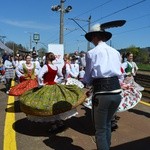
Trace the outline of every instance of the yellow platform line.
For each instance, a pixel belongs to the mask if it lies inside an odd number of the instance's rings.
[[[141,100],[140,103],[146,105],[146,106],[150,106],[150,103],[145,102]]]
[[[8,109],[12,108],[11,109],[11,112],[6,112],[5,124],[4,129],[4,137],[3,150],[17,150],[16,141],[16,134],[13,128],[13,124],[15,121],[14,105],[15,98],[14,97],[14,96],[8,96],[7,110]],[[14,81],[12,81],[12,86],[14,85]]]

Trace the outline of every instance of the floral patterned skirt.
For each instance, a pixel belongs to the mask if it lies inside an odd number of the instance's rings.
[[[141,99],[142,95],[140,91],[139,91],[134,88],[128,88],[130,89],[126,89],[122,90],[121,97],[122,97],[121,102],[117,110],[117,112],[122,112],[130,109],[134,107],[138,104]],[[86,98],[85,102],[83,104],[84,106],[90,109],[92,109],[92,94],[90,97]]]
[[[83,103],[86,97],[84,90],[75,85],[68,85],[56,84],[54,85],[46,85],[40,88],[35,88],[31,90],[27,91],[27,92],[20,96],[21,109],[24,113],[28,115],[39,116],[50,116],[60,114],[75,108],[82,103]]]
[[[27,91],[37,87],[38,85],[38,83],[36,79],[31,79],[24,81],[12,87],[11,88],[9,92],[9,95],[15,96],[19,96],[26,92]]]
[[[120,112],[122,112],[130,109],[134,107],[138,104],[141,99],[142,95],[141,92],[133,88],[128,88],[130,89],[126,89],[122,91],[121,95],[122,99],[117,111]]]

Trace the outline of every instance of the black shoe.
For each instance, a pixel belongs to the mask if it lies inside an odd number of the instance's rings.
[[[61,132],[66,128],[64,124],[60,124],[56,123],[58,124],[53,124],[49,130],[48,132],[51,136],[51,134],[56,134],[60,132]]]
[[[58,129],[56,125],[57,124],[53,124],[49,130],[48,131],[49,134],[53,134],[57,133],[57,129]]]
[[[120,117],[116,115],[115,114],[115,119],[118,120],[120,119]]]
[[[111,127],[111,131],[116,131],[114,130],[118,129],[118,125],[116,124],[112,124]]]

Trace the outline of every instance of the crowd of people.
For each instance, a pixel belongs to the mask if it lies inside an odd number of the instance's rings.
[[[34,50],[31,55],[27,54],[24,58],[19,54],[14,57],[5,54],[0,62],[0,71],[6,86],[6,93],[15,96],[19,96],[21,109],[27,115],[28,119],[38,122],[48,121],[52,122],[52,126],[49,131],[52,132],[64,125],[62,121],[78,114],[76,107],[81,104],[91,109],[93,116],[93,121],[95,129],[95,133],[97,148],[99,150],[109,150],[111,139],[111,132],[112,122],[116,123],[113,118],[117,118],[115,113],[125,111],[134,107],[140,100],[142,95],[141,92],[144,89],[134,81],[136,81],[136,73],[138,68],[135,62],[133,62],[133,53],[126,53],[126,59],[122,59],[120,54],[118,51],[106,44],[106,42],[111,38],[112,34],[103,30],[99,29],[99,25],[95,24],[90,32],[86,33],[85,37],[88,41],[93,43],[96,47],[86,53],[82,51],[80,53],[76,52],[71,57],[68,53],[64,55],[64,65],[62,69],[59,68],[53,63],[55,59],[55,54],[49,52],[45,54],[45,61],[42,66],[38,62],[36,53]],[[16,86],[11,87],[11,82],[13,78],[16,82]],[[86,93],[84,89],[89,89]]]

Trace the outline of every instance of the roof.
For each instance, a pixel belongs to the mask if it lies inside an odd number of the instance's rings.
[[[2,49],[6,51],[8,53],[13,53],[13,50],[9,48],[4,44],[0,41],[0,49]]]

